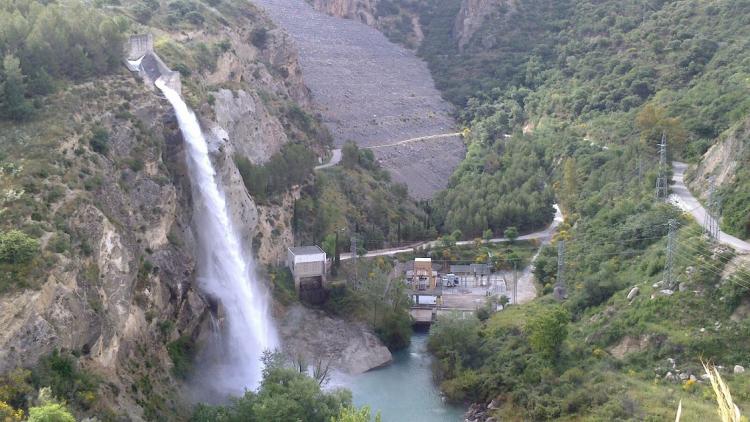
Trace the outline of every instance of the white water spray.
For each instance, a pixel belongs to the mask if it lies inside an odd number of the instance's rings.
[[[223,362],[218,368],[213,380],[201,380],[214,384],[214,388],[222,389],[232,393],[242,393],[245,388],[255,389],[261,378],[262,366],[260,359],[263,351],[277,349],[278,341],[269,310],[269,299],[263,286],[255,279],[254,266],[250,254],[245,252],[232,223],[224,194],[218,184],[216,173],[210,160],[207,143],[195,115],[188,107],[179,94],[159,79],[154,83],[164,94],[175,110],[179,125],[187,146],[187,162],[194,193],[194,224],[201,253],[198,262],[199,283],[205,291],[219,299],[225,310],[227,324]]]

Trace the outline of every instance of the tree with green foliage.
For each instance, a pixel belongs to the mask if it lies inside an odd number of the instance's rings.
[[[26,91],[26,82],[20,66],[20,59],[8,53],[3,60],[3,70],[0,76],[0,116],[11,120],[20,121],[27,119],[32,113],[33,109],[30,101],[26,99],[25,95]]]
[[[513,244],[517,239],[519,236],[519,232],[517,228],[513,226],[506,228],[504,232],[505,237],[509,240],[509,243]]]
[[[354,407],[343,407],[338,415],[330,420],[330,422],[370,422],[374,420],[374,422],[381,422],[382,420],[380,413],[378,411],[373,420],[369,406],[363,406],[362,408],[358,409]]]
[[[25,264],[31,261],[39,251],[40,245],[39,241],[18,230],[12,230],[0,233],[0,263],[18,265]]]
[[[575,158],[569,157],[566,158],[563,167],[562,186],[561,199],[568,215],[575,212],[575,207],[578,197],[578,178]]]
[[[559,354],[568,332],[567,327],[570,320],[570,314],[566,309],[560,306],[555,306],[542,311],[529,320],[525,327],[531,347],[534,351],[544,358],[550,360],[554,360]]]
[[[264,367],[262,380],[257,392],[248,391],[242,397],[232,399],[227,406],[211,406],[203,404],[197,406],[191,418],[192,422],[245,422],[286,421],[329,422],[338,416],[344,408],[351,407],[351,393],[347,390],[338,389],[330,392],[323,391],[318,381],[310,377],[288,364],[288,360],[278,352],[265,352],[263,358]]]
[[[488,228],[483,232],[482,237],[483,240],[488,241],[492,239],[493,237],[493,232],[492,230]]]
[[[352,169],[359,163],[359,155],[360,155],[358,146],[352,141],[347,141],[343,146],[341,150],[342,157],[341,159],[341,163],[345,168]]]
[[[48,403],[35,407],[31,407],[29,410],[29,415],[28,422],[76,422],[75,418],[62,403]]]

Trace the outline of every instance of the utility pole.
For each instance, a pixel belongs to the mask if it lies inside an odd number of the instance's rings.
[[[558,240],[558,266],[557,277],[555,285],[553,290],[555,299],[561,301],[567,298],[566,284],[564,278],[564,269],[565,263],[564,259],[565,251],[565,240]]]
[[[353,235],[350,239],[350,250],[354,264],[354,285],[355,289],[358,288],[358,264],[357,243],[357,239]]]
[[[661,142],[659,145],[659,153],[660,157],[659,164],[659,173],[656,182],[656,200],[665,200],[668,195],[668,179],[667,152],[666,135],[662,134]]]
[[[513,278],[513,300],[512,302],[514,305],[517,304],[517,293],[518,277],[517,266],[517,262],[515,259],[513,262],[514,269]]]
[[[709,186],[708,201],[704,217],[704,228],[705,232],[712,240],[717,241],[719,237],[719,231],[720,205],[718,196],[716,193],[715,178],[711,176]]]
[[[673,271],[673,264],[676,246],[676,220],[670,219],[668,222],[669,231],[668,232],[667,244],[666,259],[664,273],[664,288],[673,290],[674,286]]]

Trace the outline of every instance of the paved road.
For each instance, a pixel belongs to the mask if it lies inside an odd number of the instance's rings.
[[[699,225],[705,226],[706,210],[696,198],[692,194],[684,183],[684,175],[687,168],[687,164],[676,161],[672,163],[674,175],[674,183],[671,187],[672,193],[669,197],[669,202],[680,208],[684,211],[690,213]],[[741,253],[750,253],[750,243],[747,242],[721,231],[719,235],[719,242],[732,248]]]
[[[371,146],[366,148],[373,149],[377,149],[397,146],[419,141],[423,141],[440,139],[457,137],[461,137],[463,136],[462,132],[455,132],[453,133],[449,133],[433,135],[417,137],[408,139],[394,143],[378,145]]]
[[[341,149],[333,149],[332,152],[332,156],[328,163],[323,164],[315,167],[314,169],[317,170],[328,168],[332,167],[336,165],[340,162],[342,157],[342,153]]]
[[[552,223],[548,227],[543,230],[517,237],[517,240],[540,240],[544,243],[548,243],[563,220],[563,217],[558,206],[555,203],[555,216]],[[396,248],[391,248],[368,251],[363,257],[391,256],[403,253],[414,252],[417,248],[433,247],[438,245],[439,240],[421,242],[408,246]],[[502,237],[490,239],[489,241],[483,241],[483,243],[502,243],[509,242],[510,238]],[[345,253],[340,256],[340,260],[347,260],[352,258],[351,253]],[[471,245],[475,241],[457,241],[456,245]]]

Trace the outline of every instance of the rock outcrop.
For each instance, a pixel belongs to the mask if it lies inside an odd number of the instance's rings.
[[[312,0],[311,3],[316,10],[322,11],[333,16],[344,18],[357,20],[367,25],[372,26],[376,26],[376,14],[377,0]]]
[[[0,295],[0,375],[17,367],[30,367],[57,349],[77,355],[81,367],[106,380],[96,394],[101,405],[134,420],[155,419],[144,412],[144,402],[155,400],[163,403],[163,409],[189,409],[179,405],[179,381],[173,377],[167,344],[183,337],[199,342],[210,338],[212,321],[221,316],[221,305],[202,294],[195,281],[195,242],[191,227],[193,201],[183,148],[183,141],[171,106],[142,82],[119,74],[71,87],[44,100],[49,111],[36,122],[14,128],[14,136],[43,127],[54,128],[55,142],[45,146],[47,153],[61,157],[53,175],[41,177],[37,201],[43,203],[51,221],[40,225],[44,265],[33,288],[21,288]],[[160,33],[174,42],[216,44],[229,42],[211,70],[184,78],[183,93],[191,99],[209,139],[211,153],[234,220],[246,245],[255,245],[261,263],[277,263],[293,241],[290,209],[299,189],[286,193],[277,204],[259,205],[249,195],[233,159],[238,154],[257,164],[263,164],[289,140],[284,120],[268,101],[309,107],[311,95],[303,83],[296,52],[289,37],[254,10],[242,15],[246,25],[216,27],[209,31]],[[95,130],[106,134],[106,147],[95,151],[89,140]],[[265,27],[263,42],[252,43],[252,32]],[[147,379],[150,392],[130,388]],[[6,133],[0,133],[0,143],[6,142]],[[54,187],[55,196],[45,194]]]
[[[461,52],[472,37],[486,22],[487,18],[493,15],[507,14],[511,12],[515,9],[517,0],[463,0],[454,24],[453,35]]]
[[[716,185],[720,187],[733,182],[737,171],[748,151],[747,146],[750,135],[750,117],[723,134],[720,140],[712,145],[704,155],[698,165],[688,175],[688,185],[692,191],[699,194],[701,198],[705,199],[712,176]]]
[[[136,420],[144,416],[135,395],[115,394],[118,389],[123,391],[140,377],[168,378],[170,364],[164,344],[182,335],[194,336],[209,313],[209,304],[194,287],[192,249],[194,243],[189,228],[191,210],[189,189],[180,181],[184,165],[180,137],[170,107],[139,83],[113,77],[101,82],[108,88],[101,92],[99,84],[87,84],[58,100],[70,107],[76,107],[74,96],[84,96],[88,104],[80,120],[96,119],[97,125],[108,133],[108,153],[103,155],[71,150],[63,142],[59,148],[72,167],[94,163],[95,183],[84,190],[72,186],[54,207],[57,218],[65,222],[71,245],[70,252],[60,248],[48,256],[54,263],[45,274],[46,278],[38,290],[28,289],[0,297],[0,373],[22,366],[31,367],[42,357],[57,349],[81,354],[80,363],[108,380],[109,386],[98,393],[110,397],[110,405],[124,410]],[[120,99],[113,92],[130,92],[130,114],[110,114]],[[154,383],[154,394],[167,396],[168,383]],[[151,361],[150,367],[125,363]],[[169,320],[169,330],[159,328]]]
[[[351,374],[358,374],[388,364],[392,359],[391,353],[374,334],[363,324],[333,318],[320,311],[296,305],[288,309],[287,313],[280,323],[280,332],[285,341],[285,352],[292,356],[302,356],[306,362],[314,363],[321,358],[325,363],[330,362],[332,368]]]

